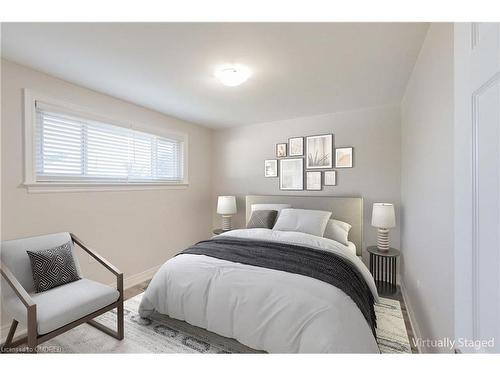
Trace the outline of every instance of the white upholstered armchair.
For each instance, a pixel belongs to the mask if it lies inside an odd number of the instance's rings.
[[[14,347],[26,342],[29,350],[35,352],[38,345],[83,323],[87,323],[119,340],[123,339],[124,335],[123,314],[123,274],[114,266],[84,244],[75,235],[68,233],[57,233],[48,235],[5,241],[1,245],[1,265],[0,270],[2,281],[1,307],[13,320],[6,340],[2,348]],[[116,276],[116,288],[112,287],[84,278],[59,286],[40,293],[35,293],[31,264],[26,250],[35,251],[48,249],[63,245],[71,242],[71,249],[73,253],[75,244],[79,246],[104,267]],[[117,307],[117,330],[114,331],[91,319]],[[27,336],[18,340],[13,341],[18,322],[27,327]],[[75,256],[76,268],[81,278],[81,271]]]

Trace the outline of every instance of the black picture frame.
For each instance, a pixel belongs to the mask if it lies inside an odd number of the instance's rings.
[[[306,190],[309,191],[321,191],[322,189],[322,172],[320,171],[307,171],[305,172]],[[311,188],[308,183],[308,176],[313,174],[315,175],[319,175],[319,187],[317,188]]]
[[[326,186],[337,186],[337,172],[338,171],[334,170],[323,171],[324,176],[323,177],[323,185]],[[327,174],[330,174],[331,172],[334,176],[334,184],[328,184],[327,181]]]
[[[277,143],[276,146],[276,151],[275,149],[276,154],[276,158],[282,158],[287,157],[288,154],[287,143]],[[284,155],[280,155],[279,152],[279,147],[282,146],[284,147]]]
[[[264,172],[264,177],[267,178],[275,178],[279,176],[278,167],[278,160],[276,159],[267,159],[263,162],[265,163]],[[273,175],[267,175],[266,164],[269,162],[273,162],[275,165],[275,174]]]
[[[305,137],[305,159],[306,164],[305,169],[309,170],[312,169],[329,169],[333,168],[334,164],[334,146],[333,148],[334,140],[334,134],[320,134],[318,135],[313,135]],[[330,145],[329,156],[330,154],[329,163],[324,165],[315,165],[311,161],[309,157],[309,140],[313,138],[319,138],[322,137],[329,137]]]
[[[354,162],[354,148],[350,146],[346,147],[339,147],[335,148],[335,168],[339,168],[337,169],[344,168],[353,168]],[[339,165],[337,162],[338,160],[337,156],[337,152],[343,150],[350,150],[350,164],[346,166]]]
[[[279,189],[283,191],[303,191],[304,189],[304,159],[302,158],[281,158],[283,159],[279,159]],[[284,188],[283,185],[283,179],[286,177],[283,172],[284,170],[282,163],[290,163],[292,162],[300,162],[300,171],[296,172],[301,175],[299,176],[294,176],[300,178],[300,182],[301,184],[300,188]]]
[[[304,148],[305,150],[304,141],[304,137],[292,137],[288,139],[288,156],[292,157],[293,156],[304,156]],[[300,139],[302,143],[301,148],[301,153],[299,154],[292,154],[291,150],[292,152],[291,142],[295,140],[299,140]]]

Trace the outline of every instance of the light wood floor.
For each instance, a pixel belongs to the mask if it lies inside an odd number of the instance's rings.
[[[398,300],[400,302],[404,320],[406,328],[410,342],[412,353],[418,353],[418,351],[414,344],[414,335],[411,324],[409,318],[408,312],[399,286],[398,285],[396,294],[390,295],[381,295],[382,297],[387,298]],[[149,284],[150,280],[129,288],[124,291],[124,299],[126,300],[131,298],[145,291]]]
[[[124,300],[127,300],[139,294],[144,292],[149,284],[150,280],[145,281],[139,284],[124,290]]]

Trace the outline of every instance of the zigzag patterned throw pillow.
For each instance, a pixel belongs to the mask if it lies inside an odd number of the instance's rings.
[[[69,242],[60,246],[50,249],[35,251],[27,251],[30,259],[34,284],[36,293],[44,292],[55,287],[81,279],[76,266],[73,256],[71,242]]]
[[[249,222],[247,224],[247,228],[263,228],[272,229],[276,220],[278,212],[275,210],[259,210],[257,211],[253,211],[250,218]]]

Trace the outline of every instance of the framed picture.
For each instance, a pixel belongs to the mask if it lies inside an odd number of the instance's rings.
[[[306,190],[321,190],[321,172],[317,171],[310,171],[306,172]]]
[[[302,137],[297,137],[293,138],[289,138],[288,144],[289,156],[303,156],[304,154],[304,138]]]
[[[327,186],[335,186],[336,184],[336,171],[332,170],[334,171],[324,171],[324,185]]]
[[[344,148],[338,148],[334,151],[336,151],[336,168],[352,168],[353,164],[353,148],[351,147],[346,147]]]
[[[310,136],[306,137],[306,169],[327,169],[333,167],[332,153],[333,147],[333,134],[328,134],[326,135]]]
[[[291,158],[289,159],[283,159],[279,160],[280,164],[280,190],[303,190],[304,177],[303,174],[303,158]]]
[[[265,167],[264,174],[265,172],[265,177],[278,177],[278,165],[277,160],[273,159],[274,160],[265,160]]]
[[[286,157],[287,155],[287,144],[285,143],[278,143],[280,144],[276,144],[276,157],[279,158]]]

